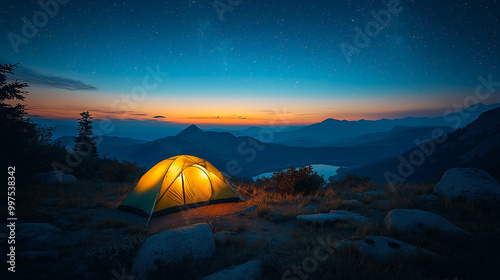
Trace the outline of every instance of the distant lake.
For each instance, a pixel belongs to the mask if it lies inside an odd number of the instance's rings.
[[[336,172],[340,167],[341,166],[336,166],[321,164],[312,164],[311,166],[312,166],[314,171],[318,172],[319,175],[324,175],[324,179],[327,181],[330,176],[334,176],[338,173]],[[266,172],[268,173],[263,173],[259,175],[253,177],[253,180],[264,177],[270,177],[272,176],[274,172]]]

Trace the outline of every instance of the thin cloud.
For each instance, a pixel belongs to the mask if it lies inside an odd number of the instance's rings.
[[[263,113],[270,115],[278,115],[276,114],[282,115],[286,114],[290,114],[293,112],[285,111],[281,112],[277,110],[261,109],[263,110],[254,110],[252,111]]]
[[[244,120],[248,118],[243,116],[237,115],[229,115],[225,116],[219,115],[217,116],[203,116],[189,117],[185,117],[185,119],[196,120],[219,120],[223,119],[225,120],[230,119],[234,120],[235,119]],[[251,118],[249,119],[256,120],[260,120],[257,118]]]
[[[298,114],[295,115],[299,116],[306,116],[315,115],[315,113],[302,113]]]
[[[33,69],[19,65],[16,70],[15,68],[15,73],[14,77],[18,79],[23,82],[30,84],[34,84],[49,87],[59,88],[74,91],[79,90],[94,91],[98,89],[94,86],[90,85],[80,81],[69,78],[43,73]]]
[[[48,105],[29,105],[28,108],[33,111],[37,114],[43,117],[58,115],[59,116],[64,115],[69,116],[73,115],[78,118],[78,113],[82,111],[88,111],[96,118],[123,119],[129,118],[133,118],[137,117],[138,119],[149,115],[141,113],[137,111],[127,111],[121,110],[117,111],[111,110],[107,107],[89,107],[77,105],[56,106]]]
[[[167,118],[164,116],[159,115],[160,116],[153,116],[153,118],[158,119],[162,118],[160,119]]]

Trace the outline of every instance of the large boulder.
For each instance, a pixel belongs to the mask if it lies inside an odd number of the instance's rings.
[[[241,265],[236,265],[217,272],[206,277],[202,278],[202,280],[231,280],[235,279],[242,280],[255,280],[260,279],[262,272],[261,264],[258,259],[254,259]]]
[[[349,239],[336,242],[333,246],[334,248],[338,249],[346,247],[354,247],[359,253],[364,255],[369,258],[380,260],[388,260],[395,256],[399,256],[408,259],[414,258],[418,252],[434,256],[437,256],[437,254],[425,249],[420,248],[395,239],[382,236],[370,236],[363,239],[356,237]]]
[[[296,216],[296,220],[300,222],[313,223],[321,224],[326,223],[332,223],[344,221],[351,221],[355,222],[364,223],[368,222],[367,218],[359,214],[347,211],[341,210],[333,210],[328,213],[315,214],[303,215]]]
[[[424,232],[425,229],[432,229],[437,230],[448,236],[455,235],[470,235],[470,233],[463,230],[441,216],[430,212],[414,209],[396,209],[389,212],[385,217],[384,222],[387,228],[391,230],[395,230],[405,232]]]
[[[460,199],[465,199],[466,201],[485,200],[489,200],[500,201],[500,184],[486,172],[482,170],[473,168],[453,168],[446,171],[442,178],[435,187],[433,193],[434,195],[443,196],[453,200]]]
[[[51,172],[42,173],[38,173],[35,175],[35,179],[44,185],[51,185],[61,183],[72,182],[77,181],[77,178],[70,174],[65,174],[59,170],[49,171]]]
[[[211,228],[207,223],[200,223],[165,231],[161,233],[152,236],[147,239],[135,257],[132,267],[132,275],[135,275],[137,280],[147,279],[149,273],[156,270],[155,263],[165,264],[179,262],[189,257],[194,262],[200,261],[209,258],[215,251],[215,243]]]

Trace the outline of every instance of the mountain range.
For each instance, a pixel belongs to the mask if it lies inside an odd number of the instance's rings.
[[[405,181],[412,181],[418,179],[435,179],[441,169],[454,165],[464,166],[472,162],[478,166],[482,166],[478,160],[489,160],[490,155],[496,153],[495,146],[499,141],[496,127],[487,119],[497,120],[494,115],[499,109],[489,111],[473,122],[470,118],[488,108],[496,107],[500,104],[486,105],[479,104],[474,109],[451,114],[445,118],[409,118],[393,120],[384,119],[376,121],[342,121],[330,119],[309,126],[283,131],[276,131],[270,135],[276,138],[287,138],[286,145],[281,143],[264,142],[250,136],[238,136],[228,132],[204,131],[194,125],[189,126],[176,135],[165,137],[152,141],[106,136],[99,139],[98,151],[104,156],[136,162],[148,168],[164,159],[181,154],[193,155],[204,158],[229,175],[239,177],[251,177],[261,173],[279,170],[291,166],[301,166],[321,163],[352,168],[340,170],[340,175],[349,172],[368,176],[377,181],[385,180],[384,173],[398,168],[398,157],[410,156],[417,145],[433,138],[435,130],[449,135],[447,141],[437,146],[435,153],[428,157],[425,166],[433,166],[428,169],[421,167],[411,175],[404,177]],[[71,135],[56,139],[71,149],[74,144]],[[445,121],[456,119],[461,116],[460,124],[465,126],[455,131],[448,125],[457,124]],[[245,132],[258,134],[263,129],[255,127]],[[449,126],[427,125],[444,122]]]
[[[455,167],[471,167],[483,169],[500,180],[500,107],[483,113],[477,119],[466,126],[444,136],[423,143],[396,156],[391,157],[365,165],[359,168],[339,170],[339,174],[331,178],[335,180],[347,174],[355,174],[370,177],[373,181],[385,183],[434,182],[438,180],[447,169]]]
[[[222,171],[236,177],[250,177],[265,172],[274,171],[291,166],[301,166],[316,163],[321,163],[344,166],[360,165],[398,154],[414,146],[414,139],[426,139],[433,127],[414,128],[410,127],[399,127],[385,133],[378,134],[376,141],[368,142],[369,134],[359,138],[359,144],[342,147],[293,147],[270,143],[264,143],[254,138],[246,136],[237,137],[227,132],[202,131],[196,125],[191,125],[175,136],[171,136],[148,142],[134,139],[104,136],[97,147],[101,155],[114,158],[137,162],[148,169],[163,159],[182,154],[194,155],[208,160]],[[71,150],[74,146],[73,137],[65,136],[57,139]],[[451,131],[450,127],[440,127],[445,131]]]
[[[363,120],[353,121],[331,119],[327,119],[321,122],[302,127],[294,130],[278,132],[274,133],[272,142],[285,145],[298,146],[338,146],[339,143],[348,142],[352,139],[360,136],[366,134],[388,131],[398,126],[420,126],[445,126],[457,129],[466,125],[477,119],[480,114],[492,109],[500,107],[500,103],[487,105],[479,103],[477,104],[456,112],[448,111],[442,116],[434,117],[409,117],[398,119]]]

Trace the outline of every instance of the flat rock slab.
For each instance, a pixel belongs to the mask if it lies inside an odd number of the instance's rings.
[[[159,262],[163,264],[179,262],[189,257],[195,262],[209,258],[215,251],[215,243],[211,228],[207,223],[200,223],[193,225],[187,226],[165,231],[161,233],[152,236],[147,239],[135,257],[132,267],[132,275],[136,276],[135,280],[147,279],[149,273],[156,270],[155,263]]]
[[[391,230],[395,230],[405,232],[424,232],[425,229],[432,229],[437,230],[449,236],[454,235],[464,235],[471,236],[469,232],[463,230],[441,216],[430,212],[414,209],[396,209],[389,212],[385,217],[384,222],[387,228]]]
[[[237,280],[235,279],[242,280],[255,280],[260,279],[262,273],[261,262],[257,259],[255,259],[241,265],[236,265],[217,272],[206,277],[202,278],[202,280]]]
[[[314,214],[304,215],[300,215],[296,217],[296,220],[300,222],[313,223],[323,224],[324,223],[332,223],[344,221],[352,221],[362,223],[368,222],[368,218],[356,213],[351,212],[342,210],[334,210],[329,213]]]
[[[438,256],[437,254],[428,250],[420,248],[392,238],[381,236],[370,236],[363,239],[357,237],[337,242],[333,245],[334,248],[339,249],[345,247],[354,247],[360,253],[366,256],[366,257],[381,260],[387,260],[392,258],[395,256],[400,256],[409,259],[414,258],[418,252],[434,256]]]
[[[491,176],[486,172],[482,170],[473,168],[452,168],[445,172],[442,178],[435,187],[433,193],[435,195],[447,197],[452,200],[461,199],[465,199],[466,201],[485,200],[500,202],[500,184]]]

